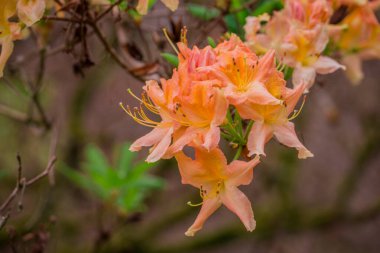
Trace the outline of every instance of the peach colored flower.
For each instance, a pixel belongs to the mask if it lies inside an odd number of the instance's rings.
[[[218,80],[209,80],[205,74],[196,72],[196,69],[213,62],[213,56],[209,48],[201,49],[195,48],[189,51],[182,47],[181,51],[182,53],[178,70],[175,70],[171,79],[167,80],[161,80],[162,89],[156,81],[149,81],[145,87],[146,94],[142,101],[149,110],[161,116],[162,122],[156,122],[149,119],[141,109],[134,112],[127,109],[127,113],[133,117],[137,122],[154,128],[151,132],[134,142],[131,147],[131,151],[138,151],[144,146],[153,146],[149,155],[146,161],[153,162],[163,158],[169,158],[181,150],[185,145],[197,146],[201,146],[209,150],[213,149],[218,145],[220,138],[220,130],[219,126],[224,122],[228,106],[227,101],[221,91],[217,88]]]
[[[227,166],[227,161],[223,153],[220,149],[216,148],[208,152],[202,149],[196,149],[195,154],[195,160],[188,157],[181,152],[176,155],[176,157],[181,175],[183,184],[189,184],[200,189],[200,193],[203,200],[202,207],[198,216],[195,221],[185,234],[188,236],[194,236],[196,232],[202,229],[204,222],[223,204],[238,216],[248,231],[254,231],[256,224],[250,201],[237,187],[241,185],[247,185],[252,181],[253,175],[253,168],[260,162],[258,157],[248,162],[235,160]]]
[[[241,104],[249,101],[261,104],[278,104],[281,102],[270,94],[265,87],[265,83],[269,80],[271,76],[279,72],[275,67],[274,51],[270,51],[261,58],[258,58],[236,35],[232,35],[230,39],[218,45],[215,49],[217,56],[217,60],[215,64],[211,66],[199,68],[200,72],[205,71],[210,71],[222,82],[223,92],[230,104],[235,105]]]
[[[15,23],[9,21],[9,19],[15,14],[16,10],[16,1],[8,0],[0,0],[0,42],[1,46],[0,63],[0,77],[3,77],[3,72],[5,65],[13,51],[14,43],[13,45],[13,40],[18,38],[20,34],[21,29],[19,25]]]
[[[139,0],[136,8],[138,12],[142,15],[146,15],[148,10],[149,0]],[[178,7],[179,3],[179,0],[161,0],[171,11],[175,11]]]
[[[374,12],[371,7],[367,5],[353,7],[346,17],[337,25],[344,28],[336,32],[332,33],[331,36],[339,52],[342,56],[341,61],[347,68],[347,74],[353,84],[358,84],[363,78],[362,66],[362,61],[368,59],[380,59],[380,26]]]
[[[262,53],[271,49],[275,50],[279,61],[289,66],[294,68],[293,85],[297,86],[305,82],[307,91],[313,84],[315,79],[316,73],[323,74],[331,73],[340,68],[345,68],[333,59],[321,55],[327,44],[329,39],[328,34],[328,21],[333,11],[327,1],[323,0],[317,1],[289,0],[285,2],[285,8],[279,12],[275,12],[273,16],[265,26],[260,26],[260,19],[256,17],[248,18],[246,27],[245,25],[247,43],[258,53]]]
[[[248,138],[247,147],[249,151],[249,156],[254,154],[259,155],[265,155],[264,148],[265,145],[274,135],[279,142],[287,146],[296,148],[299,151],[298,156],[301,160],[314,155],[299,141],[294,128],[294,124],[290,120],[296,117],[299,112],[289,116],[294,110],[294,108],[307,85],[302,84],[293,89],[286,88],[282,82],[272,82],[268,88],[271,93],[279,99],[283,99],[283,103],[279,105],[263,105],[251,103],[248,103],[237,106],[237,109],[241,116],[246,119],[250,119],[255,121]]]
[[[17,14],[21,22],[25,23],[28,27],[32,25],[41,19],[44,13],[46,5],[45,0],[18,0],[17,5]]]

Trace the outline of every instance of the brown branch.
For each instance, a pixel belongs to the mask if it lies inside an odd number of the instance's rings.
[[[53,169],[56,161],[56,156],[54,155],[51,157],[45,170],[31,179],[30,180],[26,180],[26,178],[22,177],[22,170],[21,159],[19,155],[18,154],[17,159],[19,163],[18,174],[18,179],[15,187],[11,194],[10,194],[0,207],[0,213],[4,212],[4,211],[12,202],[19,194],[20,190],[23,191],[26,187],[30,186],[50,174]]]
[[[97,16],[94,22],[98,22],[99,21],[105,16],[116,6],[120,4],[123,0],[119,0],[117,1],[113,4],[108,7],[107,9]]]
[[[2,104],[0,104],[0,115],[2,115],[15,120],[18,121],[23,122],[27,122],[28,120],[28,116],[25,114],[7,106]]]
[[[124,62],[118,55],[114,49],[108,42],[106,38],[101,31],[98,26],[95,22],[91,22],[90,25],[93,29],[95,33],[106,50],[118,65],[125,70],[130,74],[136,78],[142,81],[144,81],[144,79],[137,75],[133,74],[133,73]]]

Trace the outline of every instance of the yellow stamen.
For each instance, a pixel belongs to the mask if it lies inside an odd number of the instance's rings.
[[[293,115],[288,119],[290,121],[298,117],[300,113],[301,113],[305,103],[306,99],[306,94],[303,99],[303,101],[301,105],[300,109],[294,111]]]
[[[167,32],[166,28],[163,28],[163,32],[166,38],[173,49],[177,54],[178,56],[180,53],[173,42],[172,41],[169,36]]]
[[[148,118],[145,114],[141,107],[140,106],[140,111],[138,108],[134,108],[134,109],[133,113],[129,106],[128,105],[126,109],[123,104],[123,103],[120,102],[119,105],[124,111],[138,123],[145,126],[150,127],[155,127],[161,123],[154,121],[153,121]]]
[[[156,114],[159,114],[159,112],[158,108],[154,105],[150,99],[148,100],[146,95],[145,94],[144,92],[142,95],[142,99],[141,99],[134,94],[131,90],[130,88],[127,90],[129,94],[139,101],[150,111]]]
[[[192,204],[191,201],[188,201],[187,204],[188,205],[192,207],[195,207],[200,206],[204,203],[202,202],[196,204]]]

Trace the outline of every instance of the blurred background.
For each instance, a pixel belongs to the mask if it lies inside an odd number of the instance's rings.
[[[217,211],[194,238],[185,237],[184,233],[196,217],[199,208],[186,205],[188,201],[196,202],[200,199],[198,190],[188,185],[182,185],[175,160],[165,160],[149,165],[143,162],[148,150],[133,155],[128,150],[129,144],[150,130],[136,123],[118,107],[120,102],[134,106],[139,104],[126,90],[130,88],[139,96],[144,79],[169,77],[172,66],[159,55],[163,52],[174,53],[162,33],[162,28],[166,26],[173,41],[178,41],[181,27],[187,26],[190,45],[206,46],[210,37],[216,41],[228,30],[239,29],[240,10],[230,15],[214,8],[214,1],[185,1],[174,14],[158,2],[145,17],[137,19],[125,10],[123,15],[111,10],[98,25],[104,37],[116,53],[126,61],[128,69],[119,66],[95,31],[77,24],[69,25],[64,22],[42,22],[30,35],[28,39],[18,42],[4,78],[0,82],[0,252],[240,252],[312,252],[379,253],[380,213],[380,108],[379,61],[367,61],[364,65],[365,78],[359,86],[352,86],[342,71],[318,78],[301,114],[295,121],[300,139],[314,154],[314,158],[298,161],[296,152],[271,141],[267,146],[267,155],[255,169],[253,184],[240,188],[252,200],[257,226],[253,233],[246,232],[239,219],[224,207]],[[31,185],[16,187],[20,173]],[[7,204],[8,197],[18,187],[18,194]],[[253,0],[244,10],[256,7]],[[100,7],[94,11],[102,12],[107,8]]]

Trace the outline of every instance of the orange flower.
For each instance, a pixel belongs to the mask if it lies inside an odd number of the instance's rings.
[[[249,156],[254,154],[259,155],[265,155],[264,148],[265,145],[274,135],[279,142],[287,146],[296,148],[299,151],[298,156],[301,160],[314,155],[299,141],[294,129],[294,124],[289,121],[293,119],[299,115],[300,111],[296,112],[289,119],[289,115],[293,112],[295,106],[306,87],[304,84],[300,85],[293,89],[286,88],[282,83],[277,82],[273,82],[270,84],[277,84],[268,88],[268,89],[273,95],[283,100],[283,103],[279,105],[263,105],[251,103],[248,103],[237,106],[237,109],[241,116],[246,119],[250,119],[255,121],[249,135],[247,145],[249,152]]]
[[[228,106],[228,104],[222,92],[217,87],[218,80],[209,80],[205,74],[196,72],[196,69],[213,62],[212,57],[208,47],[202,50],[195,48],[189,51],[182,47],[182,59],[177,71],[174,71],[173,77],[168,80],[161,80],[162,89],[156,81],[149,81],[145,87],[146,93],[141,100],[147,109],[161,116],[162,122],[157,122],[149,119],[142,108],[138,109],[134,112],[128,108],[124,110],[138,122],[138,123],[155,128],[151,132],[137,140],[131,147],[131,151],[138,151],[144,146],[153,146],[150,154],[147,159],[148,162],[153,162],[163,158],[169,158],[181,150],[185,145],[197,146],[201,146],[209,151],[218,145],[220,138],[220,131],[219,126],[224,122]]]
[[[260,162],[258,157],[248,162],[235,160],[227,166],[227,161],[221,150],[217,148],[208,152],[202,149],[196,149],[195,154],[195,160],[193,160],[182,153],[178,153],[176,157],[181,175],[183,184],[189,184],[200,189],[200,193],[203,200],[202,207],[198,216],[193,224],[184,235],[190,236],[194,236],[196,232],[202,229],[204,222],[223,204],[238,216],[248,231],[254,231],[256,224],[250,201],[237,187],[241,185],[247,185],[252,181],[253,175],[253,168]]]
[[[20,20],[28,26],[32,25],[41,19],[45,10],[46,5],[45,0],[18,0],[17,5],[17,14]]]
[[[275,49],[279,61],[289,66],[294,68],[293,79],[293,84],[297,86],[305,82],[307,91],[313,84],[315,79],[316,73],[323,74],[331,73],[340,68],[345,68],[333,59],[321,55],[328,42],[328,22],[332,12],[331,8],[327,1],[323,0],[319,1],[303,0],[289,0],[285,2],[285,7],[282,11],[276,12],[266,25],[261,29],[260,22],[262,19],[256,17],[248,18],[246,27],[245,25],[247,43],[260,54],[271,49]]]
[[[212,66],[200,68],[201,71],[211,71],[222,83],[225,96],[232,105],[237,105],[249,101],[261,104],[278,104],[281,102],[274,97],[266,90],[265,85],[272,75],[276,75],[278,72],[275,65],[274,55],[274,51],[270,51],[261,58],[259,59],[236,35],[232,35],[230,39],[218,45],[215,49],[217,56],[217,63]]]
[[[380,58],[380,26],[374,12],[368,3],[367,5],[357,6],[351,9],[350,13],[337,25],[343,29],[336,31],[331,35],[338,49],[342,56],[342,62],[347,68],[347,74],[353,84],[357,84],[362,80],[363,76],[361,65],[362,60]]]

